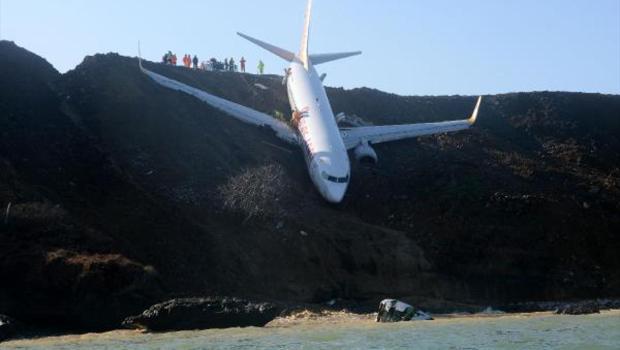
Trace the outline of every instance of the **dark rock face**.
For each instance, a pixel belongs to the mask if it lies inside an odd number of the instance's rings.
[[[9,339],[13,337],[17,334],[18,330],[18,326],[16,321],[7,316],[0,314],[0,342]]]
[[[272,304],[266,303],[255,303],[245,300],[234,298],[185,298],[170,300],[166,302],[154,305],[139,315],[127,318],[123,323],[124,327],[137,328],[145,328],[152,331],[163,331],[186,330],[218,328],[245,327],[262,327],[276,317],[278,313],[278,308]]]
[[[600,313],[600,307],[598,303],[593,301],[589,301],[591,302],[571,303],[560,306],[557,311],[556,309],[556,314],[575,315],[582,315],[589,314]]]
[[[485,97],[477,126],[463,133],[425,137],[375,147],[381,161],[372,167],[352,163],[352,181],[344,203],[330,207],[318,196],[307,174],[301,152],[282,143],[270,133],[241,123],[187,95],[164,89],[139,72],[136,60],[114,54],[92,56],[63,76],[44,60],[12,43],[0,41],[0,213],[12,203],[6,222],[0,221],[0,281],[12,281],[0,289],[0,311],[28,324],[74,330],[100,330],[114,328],[124,319],[159,301],[181,295],[241,295],[259,300],[282,300],[293,303],[319,303],[339,298],[375,304],[387,295],[407,300],[429,300],[429,304],[507,304],[530,300],[573,300],[620,296],[620,240],[616,239],[620,228],[620,96],[552,92],[510,94]],[[469,115],[476,99],[472,97],[404,97],[367,89],[326,89],[336,113],[354,114],[374,125],[440,121]],[[281,78],[188,70],[144,62],[149,69],[268,114],[290,110]],[[267,86],[268,90],[254,89],[255,82]]]

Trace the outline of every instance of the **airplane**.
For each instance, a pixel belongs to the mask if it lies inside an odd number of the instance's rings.
[[[371,145],[427,135],[459,131],[469,128],[476,122],[482,98],[478,98],[473,112],[469,119],[440,122],[397,125],[339,128],[323,84],[325,75],[319,76],[314,66],[362,54],[360,51],[328,54],[309,54],[309,33],[311,21],[312,0],[308,0],[306,11],[300,50],[297,54],[240,33],[238,35],[272,53],[290,63],[285,79],[292,116],[290,124],[276,119],[269,115],[221,98],[145,69],[139,53],[139,66],[142,72],[162,86],[189,94],[235,118],[250,124],[271,128],[279,138],[302,149],[310,178],[318,191],[326,201],[337,204],[343,201],[351,178],[349,152],[351,150],[357,161],[367,160],[378,162],[378,157]]]

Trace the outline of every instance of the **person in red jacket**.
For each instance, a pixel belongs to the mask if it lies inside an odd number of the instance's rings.
[[[246,70],[246,61],[244,57],[242,57],[240,61],[240,68],[241,72],[245,72]]]

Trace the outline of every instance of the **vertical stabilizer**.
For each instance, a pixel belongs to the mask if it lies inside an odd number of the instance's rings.
[[[309,68],[310,62],[308,50],[309,37],[309,33],[311,20],[312,4],[312,0],[308,0],[308,2],[305,17],[303,34],[302,38],[300,54],[299,56],[304,65],[307,71]]]

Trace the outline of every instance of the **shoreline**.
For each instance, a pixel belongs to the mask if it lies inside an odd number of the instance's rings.
[[[555,310],[535,311],[511,312],[505,312],[497,310],[485,311],[474,313],[463,312],[443,313],[432,314],[433,320],[416,320],[396,322],[386,322],[384,323],[376,321],[377,313],[357,313],[345,311],[326,310],[318,311],[303,310],[286,316],[277,317],[263,328],[281,328],[294,327],[302,325],[325,324],[340,324],[357,321],[368,322],[379,324],[408,323],[410,322],[419,323],[432,323],[437,321],[475,319],[485,319],[511,317],[516,317],[563,316],[571,317],[604,314],[616,314],[620,316],[620,308],[614,308],[610,309],[603,309],[596,313],[591,313],[576,315],[558,314]]]
[[[397,325],[418,324],[427,326],[432,325],[442,326],[447,324],[467,322],[468,320],[477,321],[493,319],[520,319],[527,318],[564,317],[568,319],[578,317],[620,317],[620,309],[602,310],[599,314],[577,315],[559,315],[551,311],[512,313],[482,313],[472,314],[458,313],[433,315],[434,321],[411,321],[392,323],[381,323],[375,322],[376,313],[364,314],[358,314],[340,311],[324,312],[320,313],[312,312],[301,312],[291,315],[277,318],[264,327],[231,328],[223,329],[191,330],[167,332],[150,332],[143,330],[120,329],[103,332],[95,332],[80,334],[68,334],[16,339],[0,342],[5,347],[19,349],[31,346],[57,346],[68,344],[78,347],[87,342],[99,342],[125,340],[130,340],[139,337],[168,338],[183,337],[195,333],[202,333],[228,335],[246,331],[255,334],[283,331],[293,331],[297,329],[312,330],[327,327],[340,328],[345,327],[368,329],[366,328],[387,327]]]

